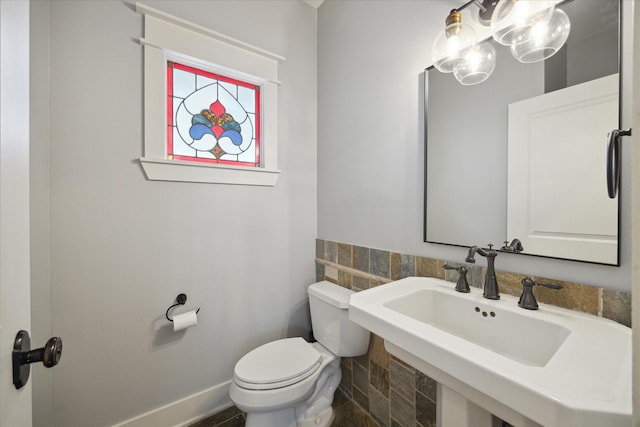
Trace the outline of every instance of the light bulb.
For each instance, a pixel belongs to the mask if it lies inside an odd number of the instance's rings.
[[[465,49],[475,44],[475,31],[467,25],[463,24],[460,12],[453,10],[446,19],[446,25],[445,30],[438,34],[432,46],[432,50],[431,55],[434,66],[441,72],[448,73],[452,72],[455,66],[464,60],[463,53]]]
[[[476,49],[472,49],[469,54],[468,53],[465,57],[467,64],[467,65],[471,71],[477,71],[481,61],[481,58],[479,53]]]
[[[456,35],[452,35],[454,36],[450,36],[447,40],[447,52],[449,56],[453,56],[458,54],[460,50],[460,37]]]
[[[566,13],[560,9],[556,9],[553,13],[550,19],[546,22],[539,22],[532,26],[527,33],[522,35],[523,42],[514,43],[511,47],[512,55],[521,62],[526,63],[530,63],[544,60],[552,56],[563,47],[570,33],[570,20]]]
[[[498,2],[491,19],[491,28],[493,33],[493,37],[498,43],[509,46],[519,42],[520,43],[525,41],[523,35],[529,33],[529,30],[535,23],[548,20],[553,12],[556,4],[551,0],[502,0]]]
[[[495,68],[496,58],[496,51],[494,47],[491,43],[485,42],[467,49],[464,53],[464,60],[454,67],[453,73],[456,79],[463,85],[471,85],[480,83],[484,81],[491,75]]]
[[[513,12],[514,16],[513,21],[514,19],[514,25],[518,27],[523,27],[527,25],[527,20],[530,14],[531,14],[531,10],[530,3],[525,1],[518,1],[515,5]]]
[[[549,27],[547,22],[538,22],[530,28],[529,33],[529,40],[533,45],[538,46],[542,46],[546,38],[548,31]]]

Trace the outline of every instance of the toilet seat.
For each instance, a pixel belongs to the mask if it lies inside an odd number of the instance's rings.
[[[298,337],[278,340],[265,344],[253,350],[240,359],[234,368],[234,380],[239,387],[255,390],[268,390],[282,388],[301,381],[315,373],[322,364],[322,354],[315,349],[313,345]]]

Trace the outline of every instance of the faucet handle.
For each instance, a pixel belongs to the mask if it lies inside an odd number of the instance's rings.
[[[537,282],[533,280],[529,277],[525,277],[521,282],[523,286],[523,291],[518,301],[518,305],[523,308],[533,310],[538,310],[538,305],[536,299],[533,293],[533,286],[541,286],[557,290],[562,289],[561,285],[554,283],[549,283]]]
[[[460,273],[457,281],[455,289],[457,292],[468,293],[470,292],[470,287],[469,287],[466,275],[468,271],[466,267],[462,266],[457,267],[446,264],[442,268],[449,270],[455,270]]]
[[[524,249],[522,243],[519,239],[515,238],[511,241],[511,243],[510,244],[508,240],[503,241],[505,245],[500,249],[505,252],[518,253],[522,252]]]

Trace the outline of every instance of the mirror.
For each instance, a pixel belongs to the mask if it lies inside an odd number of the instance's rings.
[[[460,246],[485,246],[490,243],[499,248],[516,238],[522,241],[524,254],[618,265],[618,216],[619,200],[608,200],[605,177],[607,133],[619,126],[619,20],[620,0],[570,0],[559,5],[571,19],[571,32],[565,46],[555,55],[542,62],[523,64],[514,59],[508,47],[495,43],[497,58],[494,73],[485,82],[471,86],[460,85],[451,74],[440,73],[432,67],[425,71],[425,125],[426,147],[425,182],[425,241]]]

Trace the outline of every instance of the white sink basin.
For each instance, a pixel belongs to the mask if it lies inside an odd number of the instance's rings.
[[[484,309],[471,298],[461,298],[457,295],[431,288],[432,289],[422,289],[384,303],[385,307],[442,330],[523,364],[534,366],[545,366],[568,336],[570,331],[562,325],[539,319],[534,316],[525,316],[509,311],[501,310],[498,315],[494,309],[487,309],[483,303]]]
[[[411,277],[357,293],[351,296],[349,313],[351,319],[384,339],[388,351],[426,373],[472,402],[518,425],[542,425],[546,427],[606,427],[629,426],[631,421],[631,329],[603,318],[542,304],[536,312],[517,307],[517,298],[505,295],[498,301],[483,299],[481,289],[474,289],[468,294],[454,292],[455,284],[438,279]]]

